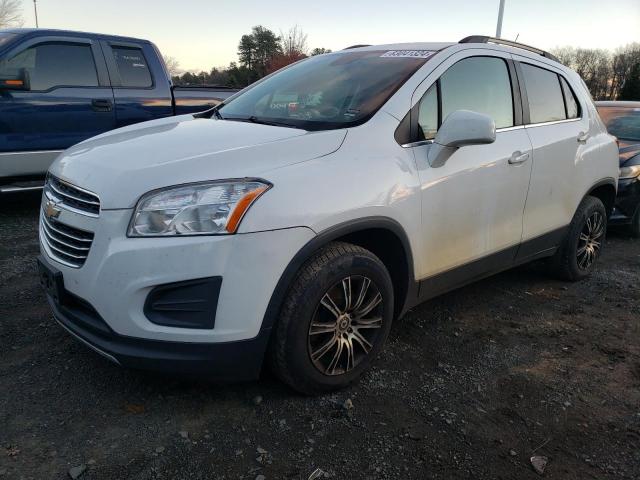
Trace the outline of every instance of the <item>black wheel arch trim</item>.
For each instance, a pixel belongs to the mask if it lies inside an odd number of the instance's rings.
[[[271,329],[275,323],[289,287],[295,276],[302,266],[314,253],[327,244],[344,236],[362,231],[373,229],[388,230],[400,239],[405,252],[408,274],[408,280],[406,297],[403,301],[402,315],[408,308],[412,296],[417,296],[417,284],[414,273],[413,255],[407,234],[399,222],[389,217],[379,216],[372,216],[344,222],[325,229],[314,237],[297,252],[289,263],[280,277],[272,294],[263,319],[261,330]]]
[[[614,195],[613,200],[614,204],[611,205],[611,209],[613,209],[615,202],[618,188],[618,184],[616,183],[615,179],[611,177],[607,177],[598,181],[588,188],[586,192],[581,199],[580,202],[576,207],[576,211],[579,205],[586,197],[591,196],[592,192],[597,189],[604,186],[611,186],[614,190]],[[612,212],[608,211],[608,215]]]

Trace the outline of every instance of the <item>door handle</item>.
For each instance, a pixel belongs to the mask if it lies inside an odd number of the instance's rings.
[[[577,138],[578,143],[586,143],[586,142],[590,136],[588,132],[580,132]]]
[[[108,112],[112,111],[113,105],[111,100],[103,99],[93,99],[91,102],[92,109],[97,112]]]
[[[509,164],[514,165],[521,164],[527,161],[530,157],[529,153],[523,153],[519,151],[517,151],[513,153],[511,157],[508,161]]]

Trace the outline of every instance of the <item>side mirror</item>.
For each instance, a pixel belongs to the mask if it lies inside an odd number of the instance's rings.
[[[495,121],[489,116],[475,112],[464,110],[459,110],[448,115],[438,131],[434,140],[434,144],[430,150],[429,155],[429,162],[432,167],[441,167],[447,160],[458,148],[471,145],[489,144],[494,142],[496,137]]]
[[[30,86],[29,77],[27,72],[25,69],[21,69],[18,74],[14,75],[0,75],[0,89],[9,90],[29,90]]]

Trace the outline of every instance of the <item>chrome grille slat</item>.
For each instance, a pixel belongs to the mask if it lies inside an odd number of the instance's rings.
[[[65,265],[75,268],[79,268],[83,266],[89,254],[94,235],[90,232],[76,228],[53,218],[47,218],[43,209],[40,216],[40,234],[44,248],[53,259]]]
[[[71,198],[79,202],[82,202],[98,206],[99,208],[100,203],[92,200],[86,200],[78,197],[70,193],[66,192],[64,192],[57,187],[56,188],[56,184],[52,182],[53,183],[49,183],[49,187],[57,193],[62,196],[70,197]]]
[[[52,249],[59,253],[63,254],[64,256],[69,257],[76,259],[80,259],[85,260],[86,256],[70,254],[59,248],[54,246],[49,239],[45,236],[45,240],[48,246]]]
[[[94,217],[98,217],[100,212],[100,200],[97,195],[60,179],[50,174],[47,178],[44,188],[45,196],[56,203],[59,207],[84,215]]]
[[[47,219],[45,215],[42,216],[42,217],[45,224],[52,230],[59,234],[79,242],[88,242],[90,245],[92,241],[92,238],[83,238],[66,233],[53,226]]]
[[[57,243],[64,245],[66,247],[76,250],[81,251],[88,252],[90,248],[90,246],[86,247],[79,247],[71,244],[59,239],[55,234],[52,234],[52,232],[46,224],[47,223],[43,223],[44,227],[47,232],[47,236],[53,239]]]

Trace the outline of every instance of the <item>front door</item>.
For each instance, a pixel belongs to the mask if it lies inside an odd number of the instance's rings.
[[[428,279],[426,288],[443,289],[495,270],[509,267],[513,262],[521,241],[523,216],[531,172],[531,143],[522,125],[518,93],[512,82],[514,69],[507,56],[468,56],[452,59],[448,68],[421,98],[418,107],[418,130],[425,141],[413,147],[422,187],[423,247],[425,260],[421,273],[422,279]],[[496,140],[493,144],[467,146],[457,149],[442,166],[432,166],[429,162],[429,151],[434,147],[429,142],[448,115],[458,110],[468,110],[485,114],[493,118],[497,126]],[[447,279],[444,283],[434,280],[439,277]]]
[[[0,176],[4,177],[45,173],[50,163],[59,152],[81,141],[114,128],[115,124],[113,93],[109,83],[101,51],[90,39],[59,37],[38,39],[22,45],[0,62],[0,76],[15,76],[17,72],[23,71],[27,80],[25,90],[0,89]]]

